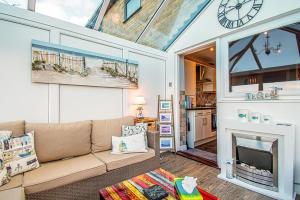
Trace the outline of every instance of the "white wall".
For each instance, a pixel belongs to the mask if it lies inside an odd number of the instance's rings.
[[[28,121],[43,122],[64,122],[91,119],[104,119],[124,116],[130,114],[135,116],[135,107],[131,105],[134,97],[140,95],[145,96],[147,103],[145,106],[145,112],[146,116],[157,117],[157,94],[165,98],[166,90],[166,53],[92,30],[45,16],[25,10],[5,5],[0,3],[0,90],[1,94],[0,103],[0,121],[6,121],[24,119]],[[51,84],[39,84],[31,82],[31,43],[32,39],[59,44],[81,49],[118,57],[128,58],[139,62],[139,89],[129,89],[94,87]]]
[[[242,38],[249,35],[296,22],[300,22],[300,0],[293,0],[265,0],[262,9],[254,19],[248,24],[241,28],[234,30],[226,29],[220,25],[217,19],[217,12],[220,1],[213,1],[209,6],[190,26],[177,40],[168,51],[167,72],[168,70],[167,82],[174,82],[174,87],[167,90],[167,94],[171,93],[178,97],[179,81],[179,69],[182,65],[179,58],[184,54],[195,50],[201,46],[204,46],[211,42],[216,42],[217,46],[217,90],[218,102],[217,106],[218,114],[218,120],[229,118],[236,118],[236,110],[240,108],[248,109],[271,115],[277,121],[289,122],[296,125],[296,155],[300,153],[300,120],[299,116],[300,108],[300,96],[295,94],[291,95],[286,95],[279,100],[274,102],[245,102],[242,97],[239,97],[229,94],[228,89],[227,66],[228,68],[228,40]],[[300,193],[300,157],[296,156],[295,184],[297,193]],[[178,122],[176,128],[177,148],[179,148],[179,129]],[[218,149],[222,141],[222,133],[218,131]],[[178,109],[175,110],[177,123],[179,120]]]

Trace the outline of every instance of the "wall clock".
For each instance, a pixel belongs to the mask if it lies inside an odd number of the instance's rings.
[[[263,0],[222,0],[219,7],[218,12],[218,20],[221,25],[226,28],[231,29],[237,28],[242,26],[244,25],[253,19],[260,10],[262,6],[263,2]]]

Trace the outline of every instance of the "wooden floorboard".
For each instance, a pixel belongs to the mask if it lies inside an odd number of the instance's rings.
[[[213,140],[213,141],[197,146],[194,148],[198,149],[212,153],[217,154],[217,140]]]
[[[169,171],[177,176],[181,176],[181,177],[186,175],[196,177],[198,178],[198,184],[205,190],[217,196],[222,200],[269,200],[273,199],[262,195],[246,189],[230,183],[217,178],[217,176],[220,172],[220,170],[189,159],[172,153],[162,153],[161,167],[166,170]]]

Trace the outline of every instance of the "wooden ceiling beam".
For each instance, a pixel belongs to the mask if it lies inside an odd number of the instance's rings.
[[[247,51],[256,39],[258,38],[259,34],[256,35],[254,35],[247,45],[244,47],[246,48],[244,48],[234,56],[232,57],[236,57],[237,55],[237,57],[230,69],[230,71],[231,73],[237,63],[241,58]],[[232,61],[232,59],[229,60]]]
[[[257,55],[253,46],[253,44],[251,44],[250,47],[251,51],[258,66],[261,71],[263,68],[259,59]]]
[[[283,27],[279,29],[281,29],[281,30],[292,33],[296,35],[300,35],[300,31],[296,29],[288,27]]]
[[[300,35],[297,35],[296,37],[298,50],[299,54],[300,57]]]

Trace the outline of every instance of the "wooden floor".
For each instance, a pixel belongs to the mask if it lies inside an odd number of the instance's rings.
[[[205,190],[217,196],[222,200],[271,200],[272,198],[267,197],[251,191],[230,183],[217,178],[217,176],[220,172],[220,170],[200,163],[181,156],[180,155],[176,155],[172,153],[162,153],[161,167],[166,170],[178,176],[183,176],[187,175],[199,178],[198,179],[198,184]]]
[[[213,141],[197,146],[195,148],[205,151],[212,153],[217,154],[217,140],[213,140]]]

